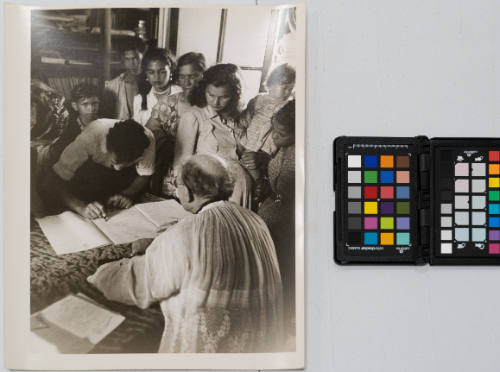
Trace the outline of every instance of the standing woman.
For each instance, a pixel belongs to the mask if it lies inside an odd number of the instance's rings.
[[[144,126],[146,125],[151,116],[152,110],[159,100],[163,98],[183,91],[180,87],[172,83],[172,73],[175,69],[175,60],[171,53],[164,49],[156,48],[147,51],[144,56],[141,63],[141,75],[139,81],[138,94],[134,97],[133,110],[134,120]]]
[[[234,190],[230,200],[245,207],[250,208],[252,199],[252,179],[246,171],[239,163],[241,150],[240,141],[243,132],[237,121],[240,111],[241,82],[238,76],[238,67],[233,64],[218,64],[205,71],[203,77],[193,89],[188,97],[189,103],[194,107],[181,116],[175,144],[174,168],[176,171],[186,158],[194,154],[208,154],[217,155],[225,160],[229,171],[235,183]]]
[[[196,84],[202,77],[206,67],[205,57],[202,53],[191,52],[181,56],[178,60],[177,65],[177,69],[174,74],[174,80],[182,89],[183,91],[161,98],[153,108],[151,116],[146,125],[154,134],[157,142],[157,148],[159,152],[157,164],[157,172],[153,178],[152,189],[153,193],[164,196],[171,197],[175,196],[175,189],[173,171],[172,165],[176,133],[179,122],[180,116],[192,107],[188,100],[189,95]]]

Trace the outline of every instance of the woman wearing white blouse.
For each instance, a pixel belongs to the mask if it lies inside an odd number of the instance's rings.
[[[145,126],[150,118],[154,106],[164,97],[172,95],[183,91],[181,88],[171,82],[172,72],[175,68],[175,61],[173,56],[165,49],[150,49],[144,56],[141,65],[141,74],[139,92],[134,98],[133,108],[134,116],[134,120]]]
[[[239,162],[241,146],[240,141],[243,131],[236,120],[240,113],[241,82],[237,74],[239,69],[233,64],[219,64],[208,69],[189,96],[189,100],[193,108],[181,116],[176,139],[174,162],[174,169],[178,168],[188,156],[195,154],[210,154],[217,155],[226,160],[231,174],[235,181],[235,187],[230,200],[250,209],[252,200],[252,179]]]

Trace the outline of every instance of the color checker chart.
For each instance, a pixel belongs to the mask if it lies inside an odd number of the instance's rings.
[[[402,138],[388,137],[338,137],[334,143],[334,188],[335,194],[334,235],[335,239],[334,258],[338,264],[403,264],[460,265],[500,265],[500,138],[431,138],[419,136]]]
[[[353,245],[376,246],[410,246],[410,236],[410,155],[376,155],[372,154],[360,155],[348,155],[348,212],[349,216],[348,229],[348,242]]]
[[[440,170],[435,174],[435,187],[438,188],[436,195],[439,205],[434,216],[439,223],[439,233],[435,233],[435,242],[434,247],[435,253],[442,256],[463,257],[500,257],[500,144],[494,147],[469,146],[464,148],[447,146],[440,147],[436,150],[435,167]]]
[[[339,160],[339,178],[345,181],[341,186],[344,197],[339,201],[344,211],[345,220],[341,222],[342,234],[342,245],[345,252],[357,256],[361,259],[366,256],[372,257],[377,255],[382,261],[386,256],[397,257],[403,260],[410,258],[413,243],[411,231],[412,225],[412,193],[411,186],[413,175],[411,143],[372,143],[368,141],[363,144],[361,139],[360,143],[345,144]]]

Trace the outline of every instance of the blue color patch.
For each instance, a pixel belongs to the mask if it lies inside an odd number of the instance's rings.
[[[364,158],[364,167],[367,168],[377,168],[378,166],[378,156],[376,155],[365,155]]]
[[[378,243],[378,233],[376,232],[365,232],[364,235],[364,244],[367,245],[377,245]]]
[[[489,227],[500,227],[500,217],[489,217]]]
[[[386,184],[390,183],[394,183],[394,171],[381,171],[380,174],[380,182]]]
[[[490,204],[489,205],[489,214],[496,215],[496,214],[500,214],[500,204],[492,203]]]
[[[397,200],[398,199],[409,199],[410,194],[410,190],[409,186],[397,186],[396,191]]]

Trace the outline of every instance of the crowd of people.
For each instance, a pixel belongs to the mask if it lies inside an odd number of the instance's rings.
[[[150,48],[143,55],[135,43],[121,49],[123,73],[104,83],[104,92],[88,82],[73,87],[69,105],[63,105],[53,89],[38,81],[32,81],[32,137],[51,139],[32,149],[32,213],[37,217],[69,209],[88,219],[107,218],[108,210],[129,208],[146,192],[166,198],[175,198],[194,216],[180,222],[153,240],[144,239],[131,244],[136,256],[101,266],[89,280],[110,299],[143,307],[159,301],[165,318],[165,329],[159,351],[164,352],[236,352],[285,350],[294,345],[295,321],[295,104],[294,96],[295,69],[287,64],[277,65],[266,79],[267,92],[259,94],[242,107],[242,84],[239,68],[230,62],[207,67],[203,53],[190,52],[177,58],[166,49]]]

